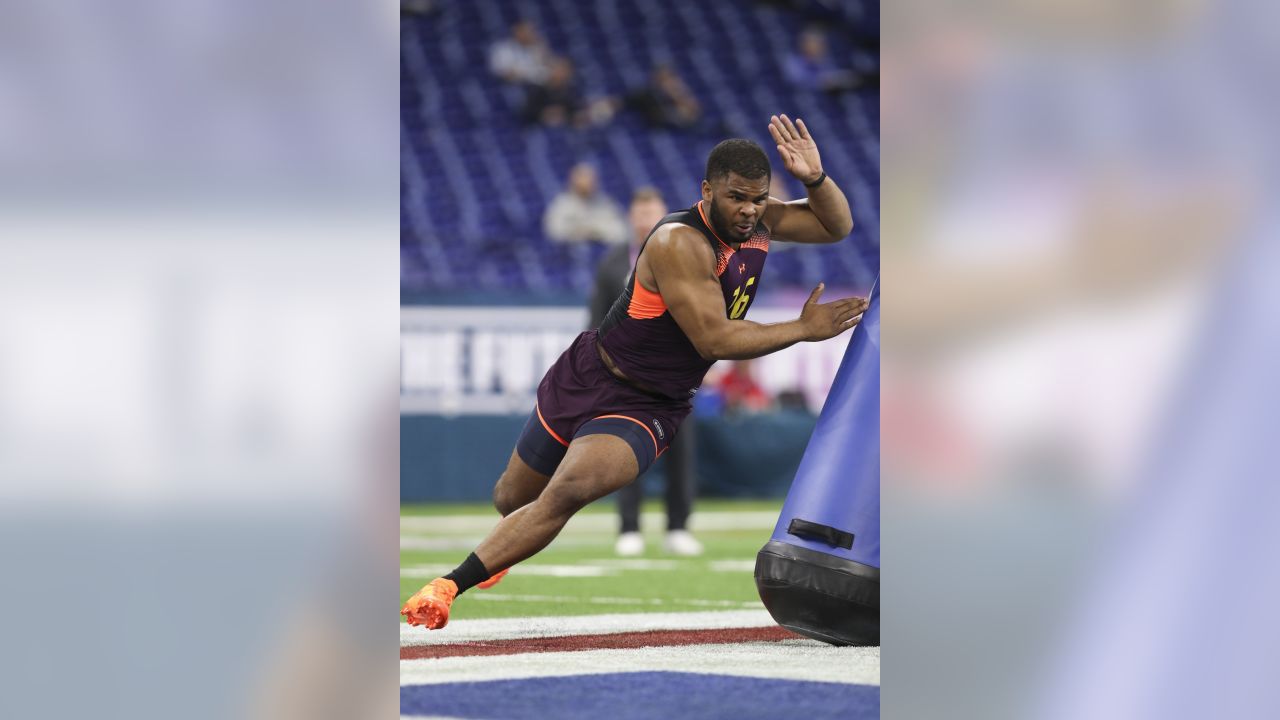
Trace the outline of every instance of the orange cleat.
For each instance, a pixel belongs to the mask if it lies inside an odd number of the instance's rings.
[[[501,571],[495,574],[488,579],[478,584],[477,587],[481,589],[487,589],[499,583],[505,575],[509,572],[509,568]]]
[[[441,629],[447,624],[451,605],[458,592],[458,587],[454,581],[444,578],[436,578],[408,599],[401,611],[410,625],[422,625],[430,629]]]

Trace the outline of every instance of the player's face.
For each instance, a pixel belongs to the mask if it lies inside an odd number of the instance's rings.
[[[755,231],[767,207],[769,176],[756,179],[748,179],[731,172],[726,176],[713,182],[703,181],[703,194],[710,207],[710,221],[717,234],[731,243],[746,241]]]

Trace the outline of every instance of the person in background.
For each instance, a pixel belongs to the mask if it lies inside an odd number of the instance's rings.
[[[752,414],[773,410],[773,399],[754,376],[752,359],[737,360],[721,378],[719,385],[724,401],[724,406],[726,414]]]
[[[663,64],[654,69],[649,83],[631,93],[626,100],[627,107],[642,116],[651,128],[691,129],[698,125],[703,116],[702,108],[696,97],[680,77],[669,65]]]
[[[573,79],[574,69],[572,63],[567,58],[557,57],[551,61],[545,83],[529,87],[523,112],[523,120],[529,124],[539,124],[549,127],[559,127],[567,124],[580,125],[585,123],[585,103],[578,91]]]
[[[576,129],[580,129],[607,124],[612,118],[619,104],[615,97],[605,96],[595,97],[589,100],[583,95],[574,79],[574,65],[568,58],[556,57],[551,61],[549,73],[545,84],[530,87],[525,99],[523,119],[526,124],[539,124],[545,127],[559,127],[568,125]]]
[[[551,240],[563,243],[593,241],[626,246],[628,234],[628,225],[617,203],[599,190],[596,170],[590,164],[580,163],[571,168],[568,188],[557,196],[548,207],[543,219],[544,234]]]
[[[539,33],[535,25],[529,20],[521,20],[512,26],[511,35],[493,45],[490,51],[489,66],[492,73],[508,83],[515,85],[542,86],[548,81],[554,56]]]
[[[597,269],[594,288],[590,301],[590,328],[599,327],[613,304],[622,294],[641,246],[653,227],[667,215],[668,208],[660,193],[652,187],[643,187],[633,192],[628,215],[632,237],[631,243],[614,247],[605,255]],[[703,546],[686,528],[692,508],[695,486],[693,445],[694,423],[691,417],[685,422],[667,454],[665,505],[667,516],[667,532],[663,546],[668,553],[685,556],[695,556],[703,553]],[[643,493],[642,482],[635,482],[617,491],[617,499],[621,527],[614,551],[621,556],[637,556],[643,554],[645,545],[639,522]]]
[[[853,89],[860,84],[860,76],[852,70],[837,67],[830,55],[825,35],[819,30],[811,28],[803,31],[799,36],[797,43],[797,50],[789,55],[785,62],[784,69],[787,79],[793,84],[810,90],[836,93]]]
[[[427,17],[436,13],[440,10],[438,0],[401,0],[400,7],[400,12],[401,16],[414,16]]]

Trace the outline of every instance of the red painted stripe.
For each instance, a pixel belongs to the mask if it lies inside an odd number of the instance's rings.
[[[627,649],[645,647],[724,643],[776,641],[800,637],[780,626],[771,627],[717,629],[655,631],[513,639],[402,647],[400,653],[400,660],[470,656],[488,656],[522,654],[526,653],[607,649]]]

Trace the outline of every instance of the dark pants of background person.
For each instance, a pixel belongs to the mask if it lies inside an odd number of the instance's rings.
[[[679,433],[666,453],[665,470],[666,479],[665,504],[668,521],[668,531],[685,530],[692,506],[695,489],[695,465],[694,456],[696,420],[690,416],[681,426]],[[621,517],[621,532],[639,532],[639,515],[644,492],[643,491],[644,476],[617,492],[619,513]]]

